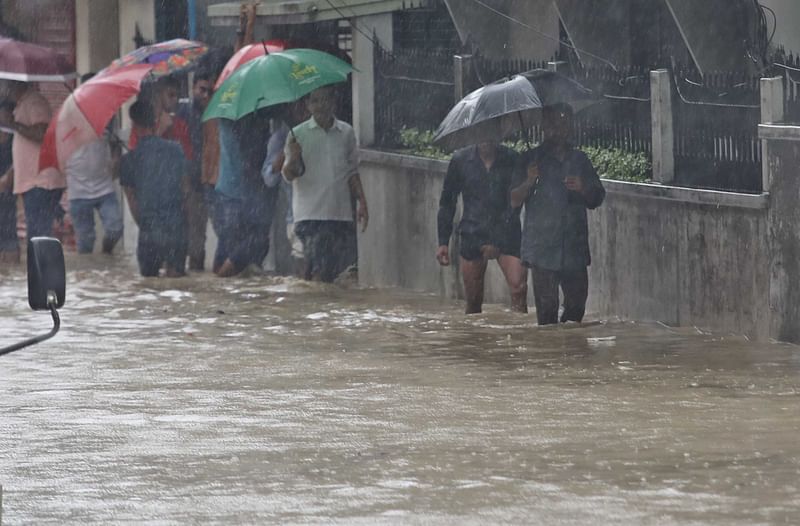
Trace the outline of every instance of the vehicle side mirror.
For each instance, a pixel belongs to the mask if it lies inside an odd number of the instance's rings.
[[[51,305],[57,308],[63,307],[65,300],[66,277],[64,256],[61,243],[56,239],[44,237],[36,237],[29,240],[27,252],[28,286],[28,301],[31,308],[35,310],[51,310]]]
[[[28,240],[27,257],[28,283],[28,301],[31,308],[35,310],[49,310],[53,320],[53,327],[49,333],[31,338],[21,342],[5,347],[0,347],[0,356],[7,354],[44,341],[54,336],[60,330],[60,317],[57,309],[63,306],[65,302],[66,277],[63,250],[60,242],[56,239],[44,237],[36,237]]]

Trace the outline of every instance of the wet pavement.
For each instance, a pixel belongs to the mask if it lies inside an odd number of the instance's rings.
[[[610,321],[579,326],[538,329],[533,319],[493,305],[484,315],[464,318],[461,304],[422,294],[313,285],[286,278],[260,277],[223,281],[204,275],[178,280],[138,278],[133,267],[99,258],[68,260],[68,293],[60,334],[47,343],[0,358],[0,483],[3,487],[3,524],[697,524],[796,524],[800,513],[800,348],[788,345],[752,343],[743,338],[649,324]],[[24,272],[0,270],[0,346],[49,329],[49,315],[27,311]]]

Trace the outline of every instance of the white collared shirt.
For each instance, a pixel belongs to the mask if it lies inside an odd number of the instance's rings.
[[[326,130],[320,127],[313,117],[294,128],[294,134],[302,149],[302,158],[305,170],[302,176],[293,180],[292,208],[295,222],[307,220],[328,220],[353,221],[350,190],[348,182],[350,178],[358,173],[358,153],[355,135],[352,126],[335,118],[332,128]],[[289,153],[287,140],[286,154],[288,158]]]

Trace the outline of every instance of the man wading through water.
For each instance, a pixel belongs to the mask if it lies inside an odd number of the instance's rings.
[[[368,222],[367,203],[358,171],[357,145],[353,128],[334,116],[335,99],[332,88],[324,87],[314,91],[308,96],[307,105],[311,118],[293,128],[285,147],[285,162],[282,169],[283,177],[293,186],[292,206],[295,232],[302,242],[306,264],[305,279],[318,279],[324,282],[333,282],[336,277],[356,260],[356,234],[352,201],[357,201],[356,216],[364,232]]]
[[[572,109],[566,104],[544,107],[543,120],[544,141],[542,145],[522,155],[515,174],[515,187],[511,193],[511,203],[514,208],[525,204],[525,213],[521,252],[524,265],[531,267],[537,316],[539,325],[559,323],[559,286],[564,296],[564,309],[560,322],[583,320],[588,293],[588,267],[590,263],[588,235],[587,209],[594,209],[601,205],[605,196],[605,191],[595,170],[587,156],[569,143],[572,131]]]
[[[488,142],[459,150],[454,154],[447,171],[441,196],[438,214],[438,228],[439,246],[435,256],[442,267],[450,264],[449,245],[458,196],[463,196],[463,215],[458,229],[460,236],[460,268],[463,278],[467,304],[466,314],[481,313],[484,294],[484,278],[489,260],[496,259],[505,276],[511,295],[512,309],[521,312],[527,312],[527,271],[520,261],[520,234],[519,208],[512,209],[509,205],[509,197],[514,169],[519,156],[509,148]]]

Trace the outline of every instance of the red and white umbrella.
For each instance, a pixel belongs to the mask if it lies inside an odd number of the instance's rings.
[[[7,38],[0,38],[0,79],[28,82],[63,82],[74,79],[77,75],[74,68],[65,57],[51,48]]]
[[[77,150],[103,136],[108,123],[125,102],[140,92],[143,79],[149,74],[153,67],[149,64],[136,64],[98,75],[78,87],[65,101],[49,125],[42,144],[39,161],[40,169],[55,167],[62,171],[68,160]]]
[[[287,48],[286,42],[279,40],[271,40],[260,42],[244,46],[231,57],[228,61],[220,74],[214,87],[215,90],[237,69],[244,64],[256,58],[272,53],[283,51]]]

